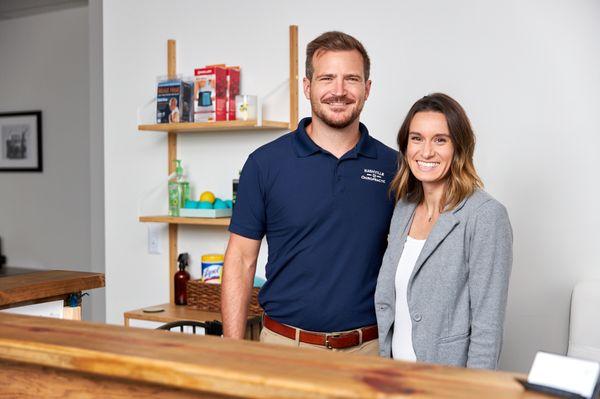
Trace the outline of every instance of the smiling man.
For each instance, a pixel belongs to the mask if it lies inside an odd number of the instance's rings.
[[[268,246],[267,280],[259,295],[259,301],[265,311],[261,342],[378,355],[376,320],[373,297],[378,273],[387,244],[387,236],[394,203],[387,190],[397,168],[397,153],[373,138],[358,119],[370,92],[370,60],[362,44],[352,36],[339,32],[326,32],[308,44],[306,54],[306,76],[303,80],[304,94],[311,102],[312,116],[301,120],[297,130],[261,147],[250,155],[242,171],[235,208],[229,229],[231,233],[224,264],[222,294],[222,312],[225,337],[242,339],[244,333],[248,306],[261,240],[266,235]]]

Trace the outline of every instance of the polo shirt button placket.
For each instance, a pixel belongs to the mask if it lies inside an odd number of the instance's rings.
[[[334,185],[333,189],[334,195],[338,195],[339,193],[343,192],[343,188],[341,185],[342,178],[340,174],[340,161],[338,160],[334,168],[333,175],[333,185]]]

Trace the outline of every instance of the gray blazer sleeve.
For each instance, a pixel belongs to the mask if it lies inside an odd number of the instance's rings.
[[[505,206],[494,200],[486,202],[474,213],[470,243],[468,252],[469,277],[468,281],[471,311],[471,337],[468,351],[467,368],[479,368],[496,369],[498,362],[502,344],[502,337],[509,280],[512,264],[512,245],[513,239],[511,226]]]

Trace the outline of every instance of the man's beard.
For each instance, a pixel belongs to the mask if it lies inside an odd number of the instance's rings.
[[[359,117],[364,105],[364,101],[362,102],[357,101],[355,104],[356,105],[351,114],[346,118],[339,120],[330,118],[323,110],[327,103],[323,104],[318,100],[311,99],[311,106],[313,114],[315,115],[328,126],[337,129],[343,129],[350,125],[359,118]],[[325,101],[329,102],[348,102],[348,99],[345,97],[336,97],[334,98],[330,98]]]

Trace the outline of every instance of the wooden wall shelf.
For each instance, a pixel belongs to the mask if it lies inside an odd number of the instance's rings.
[[[167,169],[169,175],[175,172],[175,161],[177,157],[177,142],[179,133],[229,132],[268,131],[293,131],[298,125],[298,98],[299,94],[298,85],[299,81],[298,62],[298,29],[297,25],[290,25],[289,30],[289,102],[290,120],[285,122],[279,121],[263,120],[259,127],[257,120],[249,121],[226,121],[197,123],[188,122],[164,124],[146,124],[138,125],[138,130],[166,133],[167,137]],[[169,231],[169,275],[173,276],[177,270],[178,242],[178,225],[213,226],[227,227],[230,223],[230,218],[211,219],[162,216],[141,216],[138,221],[143,222],[167,223]],[[176,40],[167,40],[167,74],[171,77],[176,76]],[[169,279],[170,303],[174,303],[174,291],[171,279]]]
[[[289,130],[290,122],[283,122],[263,120],[262,125],[258,125],[256,120],[248,121],[225,121],[211,122],[193,123],[189,122],[179,123],[151,124],[139,125],[137,130],[144,131],[150,131],[174,133],[200,133],[207,132],[230,131],[242,131],[246,130],[255,131],[280,130]]]
[[[139,222],[150,223],[163,223],[183,225],[211,226],[222,226],[226,227],[229,226],[231,218],[201,218],[181,217],[177,217],[162,215],[157,216],[143,216],[139,218]]]

